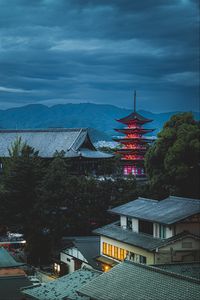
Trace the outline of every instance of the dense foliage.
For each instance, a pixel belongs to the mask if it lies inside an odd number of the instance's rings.
[[[183,113],[172,116],[170,119],[164,126],[163,130],[158,135],[158,137],[154,144],[149,150],[146,155],[146,168],[149,178],[150,191],[158,198],[169,194],[173,195],[190,197],[199,198],[200,154],[200,126],[199,122],[195,121],[191,113]]]

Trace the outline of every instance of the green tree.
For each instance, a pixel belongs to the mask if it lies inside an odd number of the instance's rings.
[[[34,210],[36,202],[36,188],[38,184],[41,179],[43,171],[43,165],[41,160],[38,156],[38,151],[36,151],[31,147],[25,143],[22,142],[21,138],[18,138],[12,145],[9,151],[10,157],[4,160],[4,171],[2,179],[2,199],[4,199],[5,210],[5,214],[4,216],[6,225],[8,222],[12,225],[25,227],[29,226],[30,222],[30,218],[33,218],[35,210]]]
[[[161,198],[170,194],[182,196],[199,198],[200,154],[200,126],[199,122],[195,121],[191,113],[182,113],[172,116],[170,119],[164,126],[163,130],[158,135],[158,137],[153,146],[149,148],[145,158],[145,163],[149,181],[150,194],[153,194],[156,198]]]

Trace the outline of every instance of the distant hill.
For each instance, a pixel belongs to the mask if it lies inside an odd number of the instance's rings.
[[[131,111],[127,109],[123,109],[112,105],[101,105],[86,103],[79,104],[62,104],[49,107],[42,105],[34,104],[36,105],[29,105],[21,107],[4,110],[0,110],[0,128],[9,129],[25,129],[48,128],[57,128],[84,127],[88,127],[94,140],[111,140],[112,136],[118,134],[112,129],[121,127],[120,123],[116,122],[116,119],[123,117],[129,114]],[[178,112],[161,113],[157,114],[146,111],[137,111],[146,117],[155,120],[147,126],[156,129],[155,134],[160,131],[163,125],[170,117],[170,116]],[[199,119],[199,113],[194,113],[196,119]]]

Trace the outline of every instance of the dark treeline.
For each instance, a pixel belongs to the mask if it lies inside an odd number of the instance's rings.
[[[109,179],[99,180],[92,177],[70,175],[70,162],[64,158],[63,153],[56,153],[52,160],[47,161],[40,158],[38,151],[23,143],[20,138],[13,144],[10,150],[10,158],[4,161],[4,171],[0,179],[0,224],[5,225],[10,229],[24,232],[27,242],[26,250],[30,263],[35,264],[48,261],[53,249],[60,246],[60,240],[63,235],[86,235],[91,234],[93,229],[114,220],[112,216],[107,213],[107,209],[135,199],[139,196],[160,199],[172,195],[199,198],[200,141],[199,143],[200,129],[199,123],[195,121],[190,113],[175,115],[166,123],[155,142],[149,149],[146,155],[145,162],[149,181],[145,184],[138,184],[134,177],[121,177],[119,171],[119,158],[112,166],[115,170],[116,175]]]

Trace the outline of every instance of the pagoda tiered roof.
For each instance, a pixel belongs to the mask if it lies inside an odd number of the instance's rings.
[[[129,123],[134,122],[138,123],[143,124],[153,121],[154,120],[149,119],[144,117],[138,113],[134,111],[135,112],[133,112],[127,116],[123,118],[117,120],[117,121],[122,123],[125,124],[131,124]]]
[[[131,143],[144,144],[152,142],[152,139],[151,139],[140,137],[130,138],[124,137],[122,138],[113,138],[114,141],[124,144]]]
[[[144,134],[149,133],[154,131],[154,129],[137,128],[124,128],[122,129],[114,129],[115,131],[125,134]]]

